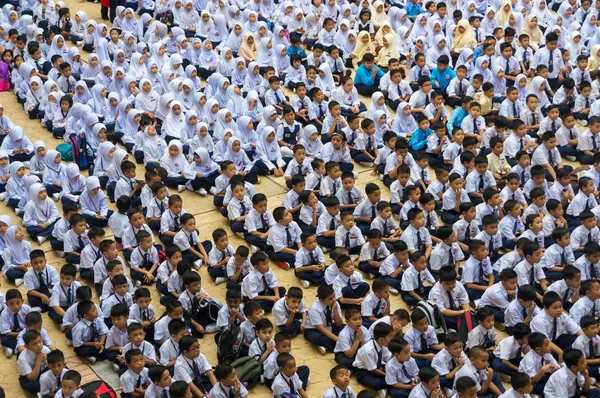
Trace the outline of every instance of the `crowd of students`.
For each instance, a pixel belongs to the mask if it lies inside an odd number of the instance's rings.
[[[598,193],[600,189],[600,30],[597,26],[600,1],[488,1],[429,2],[305,0],[287,1],[144,0],[117,6],[102,0],[102,15],[113,27],[89,19],[83,10],[73,15],[63,2],[25,0],[5,5],[0,14],[0,90],[13,92],[29,118],[63,143],[54,150],[43,141],[34,141],[0,109],[0,197],[23,221],[15,226],[8,215],[0,215],[1,270],[8,283],[0,297],[0,341],[8,358],[16,353],[21,387],[44,397],[92,398],[81,390],[81,374],[68,368],[63,354],[50,340],[42,322],[56,322],[76,354],[92,363],[108,359],[119,376],[122,397],[247,397],[255,382],[265,383],[277,398],[286,393],[308,397],[310,368],[297,365],[291,350],[291,337],[302,334],[322,355],[333,352],[332,386],[322,397],[370,398],[372,391],[353,392],[349,375],[381,397],[439,398],[444,397],[599,397],[600,341],[600,241]],[[194,215],[184,210],[183,197],[213,195],[213,204],[247,245],[231,246],[226,228],[200,234]],[[198,339],[213,333],[217,344],[240,329],[236,361],[207,362]],[[260,189],[261,178],[268,175],[290,189],[281,203],[272,203]],[[449,332],[439,337],[419,303],[426,300],[438,308]],[[212,297],[202,288],[201,267],[216,284],[226,283],[226,297]],[[295,274],[301,287],[281,287],[270,264]],[[39,248],[47,239],[66,264],[56,270]],[[458,335],[459,321],[473,311],[478,324],[465,336]],[[358,164],[371,181],[362,190],[356,185]],[[399,295],[411,311],[390,306],[390,294]],[[163,314],[151,305],[153,289],[159,290]],[[308,307],[302,297],[316,289],[317,300]],[[246,377],[250,368],[259,370],[262,377]],[[145,165],[144,177],[138,175],[136,163]],[[506,392],[500,377],[510,381],[512,388]],[[368,107],[358,95],[371,97]],[[500,340],[495,329],[509,333]]]

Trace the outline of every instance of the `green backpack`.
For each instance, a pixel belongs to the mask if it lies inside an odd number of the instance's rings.
[[[60,153],[62,161],[69,162],[73,161],[72,147],[71,144],[67,143],[60,143],[56,148],[56,150]]]

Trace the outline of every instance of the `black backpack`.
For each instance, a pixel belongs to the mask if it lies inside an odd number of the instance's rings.
[[[229,325],[222,330],[215,338],[217,342],[217,359],[219,364],[223,362],[230,364],[238,359],[243,341],[243,332],[239,326],[234,323],[233,325]]]
[[[464,344],[466,344],[468,337],[469,332],[478,324],[475,313],[474,311],[466,311],[459,317],[457,326],[458,328],[458,333],[461,340]]]
[[[160,14],[158,18],[159,22],[163,23],[168,26],[173,26],[174,22],[174,16],[172,11],[171,10],[167,10]]]
[[[80,388],[85,392],[93,392],[101,398],[116,398],[117,396],[116,392],[110,385],[105,382],[101,380],[96,380],[84,384]]]

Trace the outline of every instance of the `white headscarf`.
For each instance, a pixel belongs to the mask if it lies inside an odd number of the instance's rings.
[[[16,230],[22,228],[19,226],[10,226],[6,233],[5,248],[10,251],[11,262],[14,264],[25,264],[30,262],[30,250],[28,246],[24,244],[25,240],[19,241],[15,238]],[[29,189],[35,193],[34,200],[47,208],[49,205],[38,200],[37,195],[38,192],[45,189],[42,184],[36,183],[38,184],[33,184],[31,188],[35,186],[35,190]],[[35,210],[36,213],[41,211],[36,205]],[[50,212],[48,209],[47,213],[49,216]]]
[[[183,153],[183,147],[181,141],[177,139],[170,141],[168,145],[167,149],[165,153],[161,159],[161,166],[167,168],[167,170],[174,171],[178,173],[182,173],[184,169],[189,165]],[[177,155],[173,158],[169,153],[169,148],[173,146],[177,147],[179,151]]]

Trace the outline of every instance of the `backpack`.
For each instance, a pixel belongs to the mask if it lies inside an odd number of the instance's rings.
[[[115,391],[110,385],[105,382],[101,380],[96,380],[84,384],[80,388],[85,392],[92,392],[101,398],[117,398],[117,395]]]
[[[88,161],[87,154],[87,142],[84,134],[72,134],[70,137],[72,156],[73,154],[73,161],[79,166],[80,170],[87,169],[90,165]]]
[[[239,380],[243,383],[248,383],[248,386],[258,382],[260,379],[262,365],[253,357],[247,356],[245,357],[241,357],[230,364],[236,371]]]
[[[217,358],[219,364],[223,362],[230,364],[237,360],[243,343],[243,332],[239,326],[234,323],[227,326],[219,333],[214,337],[217,342]]]
[[[56,150],[60,153],[62,161],[69,162],[73,161],[72,148],[70,144],[68,143],[60,143],[56,148]]]
[[[419,302],[416,307],[417,308],[422,310],[426,314],[429,324],[434,328],[437,335],[449,333],[446,324],[446,323],[440,311],[438,306],[432,301],[428,300],[424,300]]]
[[[168,26],[173,26],[174,22],[174,16],[172,11],[170,10],[166,10],[157,17],[158,21]]]
[[[468,337],[469,332],[478,324],[475,313],[474,311],[466,311],[459,317],[458,322],[458,332],[459,336],[464,345],[466,344]]]

